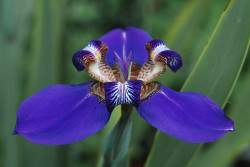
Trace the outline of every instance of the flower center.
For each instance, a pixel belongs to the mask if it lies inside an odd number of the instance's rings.
[[[182,66],[182,60],[179,54],[169,49],[163,41],[159,40],[153,40],[147,43],[145,47],[148,52],[148,58],[146,62],[142,67],[133,61],[132,49],[127,57],[126,54],[125,43],[123,47],[122,55],[118,55],[115,50],[114,52],[116,65],[111,68],[106,61],[106,53],[109,47],[104,43],[97,40],[93,40],[82,50],[75,53],[72,60],[74,64],[78,71],[85,69],[88,74],[95,79],[103,83],[108,82],[113,82],[117,81],[125,83],[123,82],[130,80],[143,80],[144,84],[148,83],[163,74],[166,70],[166,66],[167,64],[174,73]]]
[[[115,59],[114,57],[117,66],[118,66],[123,82],[127,81],[129,77],[131,70],[132,60],[133,62],[132,49],[130,52],[127,58],[126,54],[125,45],[125,44],[123,45],[122,60],[121,57],[115,52],[117,51],[114,51],[115,57]]]
[[[118,82],[110,82],[104,83],[105,95],[105,100],[108,110],[111,111],[118,105],[123,104],[129,104],[138,107],[140,100],[141,87],[143,83],[142,81],[138,80],[131,80],[129,81],[125,81],[124,83]]]
[[[149,83],[150,81],[163,74],[166,70],[166,66],[167,64],[174,73],[182,66],[182,62],[181,58],[179,54],[169,49],[163,41],[157,40],[153,40],[147,43],[145,47],[148,52],[148,57],[146,62],[142,66],[134,62],[133,63],[132,49],[127,57],[126,54],[125,43],[123,47],[122,55],[118,55],[116,51],[113,51],[115,56],[115,60],[116,64],[112,67],[109,66],[106,60],[106,53],[109,47],[104,43],[97,40],[92,40],[86,47],[79,51],[74,54],[72,60],[74,65],[79,72],[85,69],[88,74],[95,79],[99,81],[92,84],[90,86],[91,93],[97,96],[101,101],[105,102],[109,111],[112,111],[114,107],[120,104],[129,104],[134,106],[138,106],[140,102],[150,97],[151,95],[160,90],[160,84],[156,82]]]

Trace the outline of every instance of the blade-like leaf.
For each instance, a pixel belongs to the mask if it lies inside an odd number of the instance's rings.
[[[212,32],[212,28],[216,25],[218,19],[221,13],[217,12],[216,9],[223,9],[224,3],[219,3],[214,0],[190,0],[185,3],[184,8],[180,12],[180,13],[176,18],[174,22],[170,27],[165,36],[164,40],[167,45],[172,49],[178,52],[182,57],[184,64],[178,73],[174,73],[169,70],[165,73],[164,78],[159,78],[160,82],[169,87],[179,88],[184,82],[190,73],[201,53],[203,48],[204,48],[209,37]],[[205,28],[204,24],[208,24]]]
[[[200,57],[195,67],[183,87],[182,91],[192,91],[201,93],[207,95],[215,101],[221,106],[225,106],[228,99],[236,82],[246,56],[246,52],[249,45],[250,25],[248,5],[250,5],[250,1],[246,0],[236,1],[238,0],[232,0],[225,9],[208,43]],[[201,144],[193,144],[180,141],[160,132],[157,132],[153,148],[145,166],[186,166],[191,161],[193,156],[198,150]]]
[[[248,9],[246,8],[250,3],[248,0],[242,0],[240,1],[232,0],[228,5],[224,11],[209,41],[191,74],[185,83],[182,90],[185,91],[193,91],[202,93],[210,97],[220,105],[224,107],[231,93],[238,78],[241,69],[244,62],[249,44],[250,28],[250,21],[248,18],[250,13]]]
[[[0,58],[0,74],[1,78],[0,87],[0,129],[1,133],[0,140],[0,166],[18,167],[21,165],[20,156],[24,153],[18,149],[19,143],[18,139],[12,136],[12,132],[14,127],[15,121],[15,116],[17,107],[19,100],[18,98],[22,92],[18,89],[19,85],[19,74],[17,66],[21,59],[21,55],[23,51],[23,42],[25,38],[25,34],[27,33],[27,23],[30,18],[29,14],[32,8],[33,1],[29,0],[18,1],[12,0],[0,0],[0,49],[1,53]]]

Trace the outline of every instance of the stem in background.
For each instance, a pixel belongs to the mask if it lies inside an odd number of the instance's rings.
[[[130,113],[130,115],[131,115],[133,107],[134,106],[132,106],[128,104],[122,104],[121,107],[122,116],[128,114],[126,113]],[[122,117],[121,116],[121,118],[122,118]]]
[[[110,166],[114,167],[119,166],[125,166],[124,163],[126,163],[126,156],[130,141],[132,129],[132,109],[133,107],[129,105],[122,105],[121,108],[122,115],[120,119],[110,134],[104,146],[103,150],[103,154],[104,158],[102,166],[106,167],[106,166],[110,167]]]

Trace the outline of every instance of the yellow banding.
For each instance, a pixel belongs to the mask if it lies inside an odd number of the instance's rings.
[[[98,60],[100,60],[100,53],[99,55],[98,51],[96,51],[97,57],[98,55]]]
[[[151,56],[152,60],[154,60],[154,56],[156,52],[156,50],[154,50]]]

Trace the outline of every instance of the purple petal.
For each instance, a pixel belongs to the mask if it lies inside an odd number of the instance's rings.
[[[152,40],[152,38],[148,33],[143,30],[137,28],[129,27],[125,29],[126,33],[126,37],[127,41],[126,46],[126,53],[128,53],[132,50],[133,51],[134,61],[139,64],[142,65],[145,63],[148,57],[148,54],[145,48],[145,44],[151,40]]]
[[[147,59],[148,55],[148,54],[145,48],[145,44],[151,40],[153,40],[152,39],[148,33],[143,30],[137,28],[131,27],[129,27],[124,30],[120,29],[115,29],[109,32],[103,36],[99,39],[108,45],[109,49],[106,56],[106,57],[108,64],[111,66],[115,64],[114,57],[115,57],[114,52],[115,51],[123,60],[123,55],[124,53],[127,58],[131,50],[133,50],[133,54],[134,60],[137,64],[143,65]],[[123,49],[123,45],[125,45],[125,54],[123,50]]]
[[[107,111],[105,104],[99,101],[97,97],[89,93],[89,86],[90,82],[78,85],[56,85],[50,86],[38,92],[21,103],[17,113],[17,123],[13,134],[20,134],[28,140],[32,142],[40,144],[57,145],[72,143],[83,139],[95,133],[104,127],[108,121],[111,113]]]
[[[160,53],[159,54],[163,56],[167,57],[167,64],[172,71],[175,72],[181,68],[182,66],[182,59],[180,55],[176,52],[171,50],[166,50],[168,51],[164,51]]]
[[[138,113],[149,123],[161,131],[170,135],[176,138],[187,142],[196,143],[210,142],[218,139],[225,135],[229,131],[234,131],[234,125],[232,120],[226,117],[223,111],[217,104],[207,97],[203,95],[197,93],[191,92],[184,92],[182,93],[176,92],[168,88],[161,84],[161,90],[141,103],[137,109]]]
[[[124,42],[125,42],[123,38],[123,30],[121,29],[115,29],[102,36],[99,40],[105,43],[108,47],[109,48],[106,55],[106,59],[109,65],[112,66],[115,64],[115,59],[114,61],[115,56],[114,51],[120,56],[122,56],[122,50]],[[122,57],[121,58],[122,60]]]
[[[84,65],[84,56],[89,55],[91,55],[91,52],[85,50],[82,50],[78,51],[74,54],[72,58],[72,62],[75,67],[79,72],[83,70],[84,70],[85,66]]]
[[[129,80],[124,83],[118,82],[110,82],[104,83],[105,95],[105,101],[109,112],[110,111],[111,112],[117,105],[124,104],[128,104],[132,105],[136,107],[138,106],[140,101],[140,97],[141,87],[143,83],[141,80]]]

